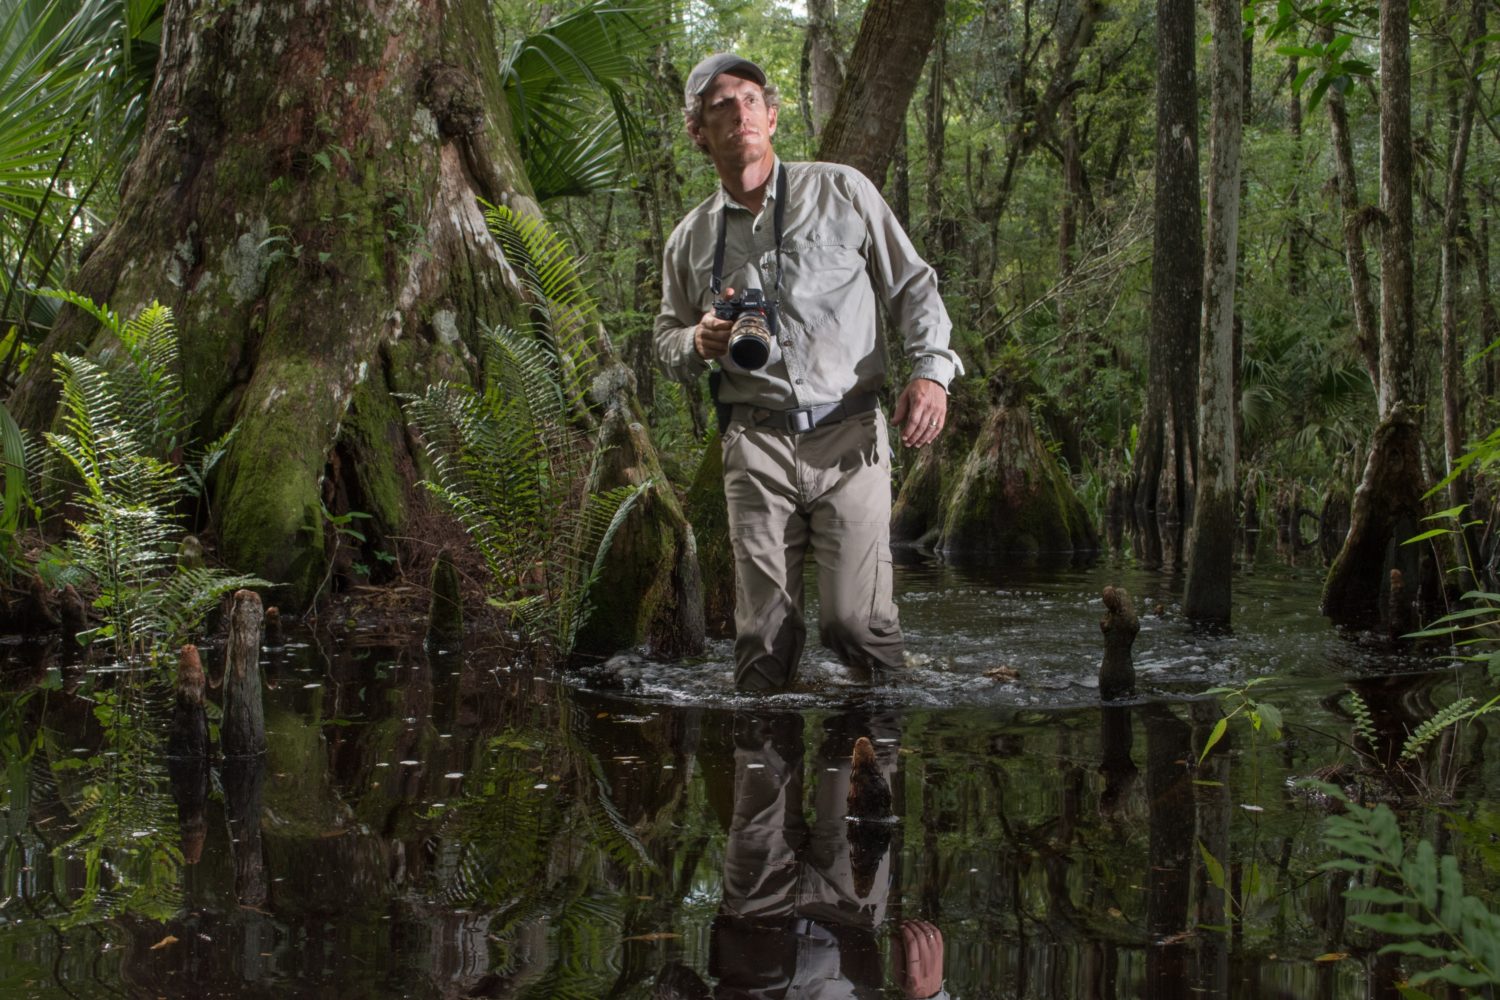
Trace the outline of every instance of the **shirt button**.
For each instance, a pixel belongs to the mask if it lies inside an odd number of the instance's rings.
[[[795,379],[796,383],[796,384],[800,385],[804,384],[805,380],[801,378]]]

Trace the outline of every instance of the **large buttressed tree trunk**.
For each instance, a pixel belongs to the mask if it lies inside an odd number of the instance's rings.
[[[1198,369],[1198,330],[1203,262],[1198,162],[1195,6],[1192,0],[1159,0],[1157,7],[1157,112],[1155,150],[1155,196],[1148,387],[1134,460],[1134,512],[1137,522],[1164,520],[1169,531],[1178,532],[1185,523],[1194,488],[1196,465],[1196,389]],[[1159,564],[1163,558],[1160,542],[1139,553],[1146,564]],[[1155,537],[1149,529],[1142,536]]]
[[[238,425],[237,435],[216,474],[211,495],[219,553],[229,564],[287,585],[286,603],[302,605],[315,595],[325,576],[326,509],[363,511],[369,556],[394,549],[407,524],[413,484],[423,463],[396,398],[444,377],[467,382],[476,375],[480,331],[503,321],[518,324],[530,317],[525,291],[486,226],[478,199],[537,214],[509,118],[488,0],[329,0],[316,4],[167,0],[161,54],[142,147],[126,175],[119,216],[80,271],[76,289],[127,314],[157,298],[174,309],[180,330],[183,378],[201,439]],[[38,363],[18,391],[15,406],[28,426],[46,427],[56,406],[48,364]],[[56,326],[45,352],[88,350],[97,331],[92,321],[72,310]]]
[[[214,497],[220,553],[231,564],[289,584],[295,598],[306,601],[323,575],[324,498],[342,492],[352,507],[370,515],[375,532],[391,532],[406,519],[403,480],[410,483],[415,468],[393,392],[415,392],[436,377],[469,378],[479,327],[514,314],[521,295],[486,227],[475,197],[532,208],[510,129],[486,3],[481,0],[220,4],[194,0],[171,0],[164,15],[162,54],[141,151],[126,174],[120,214],[78,276],[77,289],[128,314],[156,297],[174,309],[180,329],[184,379],[201,436],[216,435],[238,421],[239,432],[217,475]],[[54,403],[47,365],[33,365],[16,398],[23,420],[34,427],[48,424]],[[82,350],[94,335],[94,323],[74,311],[61,321],[44,350]]]
[[[836,104],[821,133],[817,159],[848,164],[860,170],[878,186],[883,186],[899,133],[904,131],[905,115],[945,11],[945,0],[871,0],[865,11]]]
[[[1380,170],[1382,227],[1380,339],[1378,400],[1380,419],[1360,485],[1356,490],[1349,533],[1329,572],[1323,595],[1323,610],[1337,625],[1372,626],[1391,610],[1387,601],[1392,569],[1400,570],[1410,591],[1416,588],[1415,547],[1400,545],[1416,531],[1421,514],[1424,476],[1413,365],[1415,351],[1413,270],[1412,143],[1410,115],[1410,22],[1408,4],[1381,0]]]
[[[1237,240],[1240,197],[1240,155],[1244,85],[1241,5],[1238,0],[1213,0],[1212,11],[1213,31],[1211,157],[1207,251],[1204,268],[1204,303],[1200,351],[1198,474],[1184,602],[1185,615],[1198,621],[1229,622],[1237,508],[1235,416],[1234,311],[1237,268]]]

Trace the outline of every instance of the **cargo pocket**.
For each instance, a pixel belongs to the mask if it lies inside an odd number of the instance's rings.
[[[893,586],[892,563],[887,544],[884,552],[878,559],[872,597],[870,620],[871,632],[879,636],[887,636],[899,631],[899,621],[898,610],[891,596]]]

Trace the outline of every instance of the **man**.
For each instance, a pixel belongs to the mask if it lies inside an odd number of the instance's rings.
[[[890,460],[885,420],[877,401],[887,366],[876,330],[877,299],[885,303],[900,330],[913,373],[892,413],[905,446],[926,447],[943,430],[949,381],[962,367],[948,347],[951,326],[931,268],[921,260],[873,184],[853,168],[825,163],[781,163],[772,149],[779,96],[756,63],[721,52],[695,66],[684,88],[686,131],[713,162],[722,187],[681,222],[665,246],[662,305],[654,327],[658,357],[672,374],[688,379],[719,363],[716,402],[721,410],[725,487],[736,570],[736,684],[743,690],[781,689],[794,679],[805,637],[802,616],[803,566],[809,550],[819,564],[820,639],[846,663],[875,672],[903,665],[903,642],[890,589]],[[716,316],[712,304],[737,293],[755,290],[771,305],[769,357],[751,371],[728,357],[731,321]]]

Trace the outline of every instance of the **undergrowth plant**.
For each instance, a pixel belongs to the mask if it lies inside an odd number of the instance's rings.
[[[1357,884],[1345,892],[1346,899],[1369,907],[1351,914],[1350,921],[1394,939],[1379,950],[1433,963],[1432,967],[1412,975],[1402,994],[1418,999],[1430,996],[1418,988],[1430,982],[1468,988],[1500,986],[1500,917],[1481,898],[1465,893],[1458,858],[1451,854],[1438,855],[1431,842],[1422,839],[1412,849],[1405,843],[1395,814],[1384,804],[1369,808],[1352,801],[1340,788],[1322,782],[1307,783],[1344,805],[1344,812],[1327,819],[1323,841],[1342,855],[1321,865],[1324,870],[1348,873]]]
[[[649,483],[599,492],[592,487],[596,455],[586,397],[590,378],[599,366],[593,345],[597,321],[593,302],[564,243],[540,221],[497,206],[486,213],[493,233],[531,295],[534,321],[519,328],[497,326],[484,334],[482,386],[443,381],[404,401],[408,417],[419,431],[436,476],[425,484],[456,514],[485,560],[494,590],[490,601],[521,619],[533,639],[551,644],[561,655],[569,652],[590,611],[589,592],[600,573],[611,539]]]
[[[192,471],[170,457],[184,448],[187,428],[183,393],[177,374],[177,337],[170,308],[154,303],[130,320],[73,293],[52,293],[94,316],[112,337],[97,359],[61,354],[54,358],[61,390],[60,429],[45,436],[49,445],[70,469],[76,490],[69,499],[78,514],[69,520],[68,576],[94,590],[93,606],[103,622],[85,638],[108,640],[121,660],[131,664],[153,659],[158,651],[173,648],[195,630],[224,593],[243,587],[265,586],[264,581],[211,568],[180,565],[176,553],[186,529],[178,512],[180,502],[191,497],[227,443],[228,435],[212,443]]]

